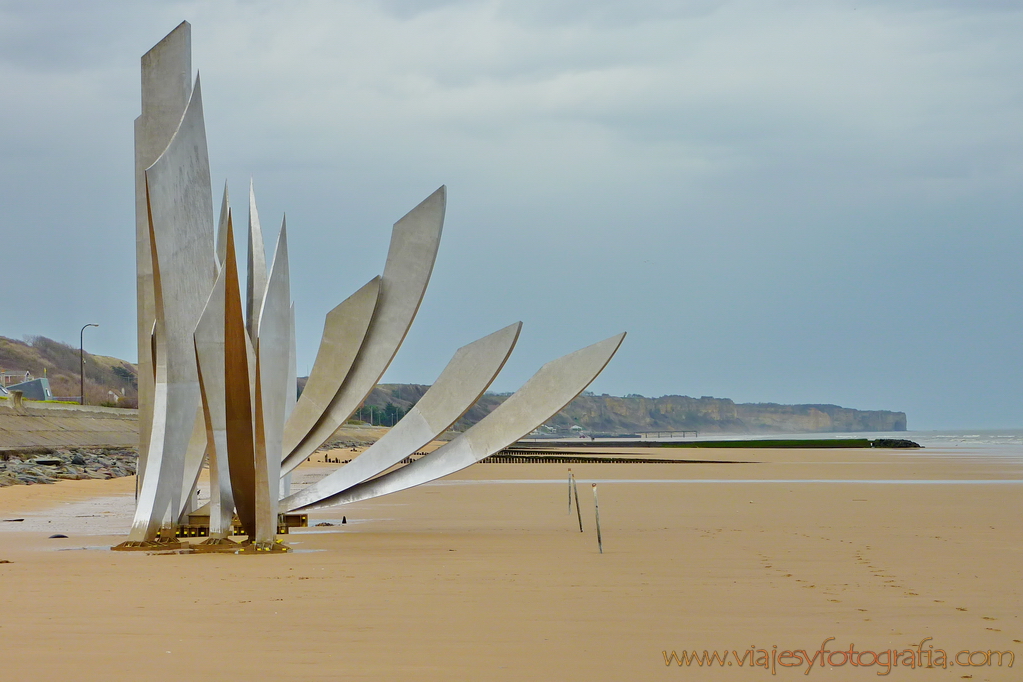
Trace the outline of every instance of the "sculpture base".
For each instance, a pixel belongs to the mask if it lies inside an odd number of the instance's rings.
[[[213,537],[192,546],[193,550],[198,553],[237,553],[242,545],[227,538],[219,538]]]
[[[275,540],[272,542],[265,542],[255,543],[247,541],[238,547],[237,553],[242,554],[261,554],[284,553],[291,552],[292,548],[279,540]]]
[[[183,543],[179,541],[150,540],[144,541],[126,541],[111,547],[111,551],[146,551],[151,552],[156,551],[175,550],[183,548],[188,543]]]

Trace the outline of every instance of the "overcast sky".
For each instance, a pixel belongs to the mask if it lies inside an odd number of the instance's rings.
[[[251,176],[270,248],[287,212],[302,375],[311,367],[326,312],[382,270],[392,223],[443,183],[449,186],[447,220],[434,276],[414,325],[385,380],[431,384],[456,348],[518,319],[525,323],[518,348],[493,389],[512,391],[548,360],[624,330],[630,334],[614,360],[591,388],[597,393],[728,397],[740,402],[820,403],[906,411],[911,429],[1023,427],[1023,309],[1023,192],[1023,14],[1017,1],[628,1],[590,0],[305,2],[0,2],[0,336],[43,335],[73,344],[83,323],[89,351],[135,360],[133,120],[139,113],[139,57],[184,19],[192,23],[193,66],[201,73],[215,197],[227,179],[240,221]]]

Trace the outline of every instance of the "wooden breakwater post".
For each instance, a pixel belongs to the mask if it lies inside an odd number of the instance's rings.
[[[575,499],[575,504],[576,508],[579,527],[579,530],[582,534],[583,528],[581,517],[581,509],[579,503],[578,492],[575,478],[573,473],[571,475],[571,486]]]
[[[602,554],[602,540],[599,516],[599,507],[597,493],[597,485],[595,482],[592,486],[594,500],[596,521],[596,532],[599,552]]]

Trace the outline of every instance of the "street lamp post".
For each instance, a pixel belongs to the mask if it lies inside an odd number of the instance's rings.
[[[97,327],[100,325],[91,323],[83,326],[80,331],[80,405],[84,405],[84,350],[83,346],[84,334],[84,329],[88,327]]]

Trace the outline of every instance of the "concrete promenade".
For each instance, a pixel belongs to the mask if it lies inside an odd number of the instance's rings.
[[[10,400],[0,400],[0,450],[40,447],[138,447],[138,416],[136,410],[115,408],[34,402],[23,402],[20,408],[13,406]]]

